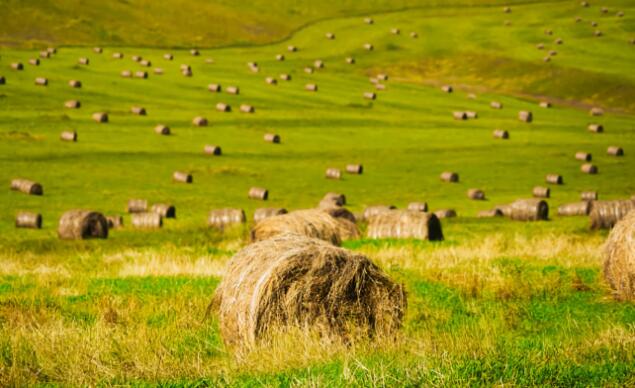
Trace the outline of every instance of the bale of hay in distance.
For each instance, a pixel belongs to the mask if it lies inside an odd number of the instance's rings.
[[[220,102],[216,104],[216,110],[222,112],[231,112],[231,108],[230,105]]]
[[[16,228],[24,228],[41,229],[42,223],[42,218],[41,214],[32,212],[18,212],[15,219],[15,224]]]
[[[126,211],[129,213],[141,213],[146,212],[148,208],[148,204],[147,200],[141,199],[132,199],[128,200]]]
[[[592,205],[590,201],[582,201],[580,202],[564,204],[558,207],[558,216],[588,216],[590,212]]]
[[[363,46],[364,49],[368,51],[372,51],[374,48],[374,46],[370,43],[365,43]]]
[[[591,132],[596,133],[600,133],[604,132],[604,130],[603,125],[597,124],[589,124],[587,128],[588,131]]]
[[[214,83],[208,85],[208,91],[213,92],[221,92],[222,88],[220,84]]]
[[[191,174],[185,172],[179,171],[175,171],[172,176],[174,182],[191,184],[193,182],[193,178]]]
[[[108,226],[106,218],[100,213],[92,211],[80,210],[71,210],[66,212],[61,216],[58,227],[58,235],[60,239],[69,240],[85,239],[100,238],[104,239],[108,237]]]
[[[391,34],[395,35],[399,35],[400,33],[400,29],[398,28],[391,28],[390,33],[391,31]]]
[[[190,52],[191,55],[194,56],[199,56],[200,54],[198,50],[196,49],[191,49]]]
[[[134,74],[135,78],[146,79],[148,78],[148,72],[144,71],[136,71]]]
[[[330,204],[330,206],[334,206],[339,207],[344,206],[346,203],[346,197],[344,194],[332,192],[329,192],[325,194],[325,195],[322,199],[323,202]]]
[[[580,197],[582,201],[594,201],[598,200],[598,193],[595,191],[584,191],[586,192],[581,192]]]
[[[176,210],[174,205],[170,204],[160,203],[156,203],[158,204],[153,204],[150,210],[151,212],[156,213],[160,215],[164,218],[176,218]]]
[[[275,78],[271,77],[266,77],[265,80],[267,84],[273,85],[277,85],[277,80]]]
[[[494,138],[503,139],[509,139],[509,132],[506,130],[496,129],[495,131],[494,129],[493,136]]]
[[[132,76],[132,72],[129,70],[124,70],[122,71],[121,71],[120,75],[122,76],[120,77],[126,78],[130,78]]]
[[[423,212],[427,212],[428,210],[428,204],[425,202],[412,202],[408,204],[407,209],[413,211]]]
[[[354,57],[348,57],[344,59],[347,64],[355,64],[355,62],[356,62]]]
[[[590,163],[586,163],[581,166],[581,172],[588,174],[596,174],[598,173],[598,169],[596,165]]]
[[[369,17],[365,17],[364,20],[365,23],[371,25],[375,22],[374,21],[373,19]]]
[[[131,223],[133,227],[143,229],[150,229],[161,228],[163,225],[163,220],[161,215],[157,213],[151,212],[145,212],[143,213],[135,213],[131,215]]]
[[[325,173],[325,177],[328,179],[334,179],[338,180],[341,179],[341,170],[336,168],[327,168],[326,172]]]
[[[246,218],[245,213],[242,209],[224,208],[225,209],[216,209],[209,212],[208,217],[208,226],[215,228],[222,229],[232,225],[243,224],[246,222]]]
[[[590,115],[593,116],[602,116],[603,114],[604,113],[602,108],[596,107],[592,107],[589,112]]]
[[[546,187],[537,186],[532,189],[532,193],[533,197],[538,198],[550,198],[550,189]]]
[[[393,205],[376,205],[372,206],[366,207],[364,211],[362,216],[364,220],[368,220],[373,217],[381,213],[392,210],[397,208]]]
[[[220,146],[212,145],[205,145],[204,148],[204,153],[209,155],[220,156],[222,153],[221,147]]]
[[[208,120],[204,117],[200,116],[196,116],[198,117],[193,118],[192,123],[194,126],[199,126],[199,127],[208,125]]]
[[[563,183],[563,178],[561,175],[557,174],[548,174],[547,176],[546,174],[545,180],[546,182],[551,184],[562,185]]]
[[[604,254],[603,273],[604,277],[612,289],[616,298],[622,300],[631,300],[635,299],[635,211],[632,211],[618,222],[610,233],[606,242],[604,250]]]
[[[117,52],[116,52],[112,54],[112,58],[117,59],[122,59],[124,57],[123,53]]]
[[[93,50],[95,53],[101,54],[103,51],[104,50],[100,47],[94,47]]]
[[[275,57],[277,61],[283,61],[285,60],[285,56],[282,54],[277,54],[276,57]]]
[[[339,220],[343,219],[348,221],[354,224],[357,222],[357,218],[352,212],[345,208],[340,206],[320,206],[317,208],[323,211],[330,215],[330,216]],[[358,231],[355,226],[355,231],[353,234],[358,238]],[[347,237],[342,236],[344,240]]]
[[[12,180],[10,186],[11,190],[20,192],[31,195],[43,195],[43,188],[41,184],[26,179],[22,179],[18,178]]]
[[[418,33],[413,31],[414,32],[410,32],[410,37],[414,39],[418,38]]]
[[[576,160],[585,161],[590,161],[592,160],[592,156],[590,153],[579,151],[581,152],[576,152],[575,157]]]
[[[82,85],[81,81],[75,80],[70,80],[68,83],[70,87],[75,88],[81,88],[82,86]]]
[[[548,218],[549,208],[547,202],[541,199],[531,198],[533,199],[524,199],[518,200],[512,203],[511,206],[510,218],[513,220],[526,221],[530,221],[547,220]]]
[[[623,218],[631,211],[635,208],[635,200],[613,200],[611,201],[596,201],[592,202],[590,215],[591,225],[591,229],[611,229]]]
[[[327,39],[331,40],[335,39],[335,34],[331,33],[332,32],[327,32],[325,35]]]
[[[163,58],[167,60],[172,61],[174,57],[173,58],[173,54],[169,53],[165,53],[163,56]]]
[[[285,81],[289,81],[293,78],[288,74],[284,73],[279,75],[280,79]]]
[[[389,337],[400,328],[406,307],[406,297],[403,287],[394,283],[366,257],[328,244],[317,239],[294,235],[284,235],[250,245],[235,255],[229,263],[225,276],[216,290],[212,305],[218,307],[220,330],[226,346],[248,348],[269,335],[291,327],[307,330],[318,330],[321,337],[338,337],[347,342],[354,335],[362,334],[364,338]]]
[[[541,101],[539,104],[540,107],[543,108],[549,108],[551,107],[551,103],[546,101]]]
[[[285,214],[267,218],[259,222],[252,228],[251,235],[252,241],[261,241],[281,235],[289,233],[323,240],[335,245],[340,245],[342,239],[340,222],[324,211],[317,209],[309,209],[307,210],[298,210]]]
[[[502,210],[498,208],[495,208],[495,209],[479,211],[477,215],[477,218],[492,218],[505,216]]]
[[[457,212],[453,209],[442,209],[438,210],[433,213],[436,217],[440,219],[447,218],[453,218],[457,217]]]
[[[156,133],[162,135],[170,135],[171,131],[169,127],[165,125],[161,124],[160,124],[154,127],[155,134]]]
[[[108,114],[104,112],[95,112],[97,113],[93,113],[91,117],[92,117],[93,120],[99,123],[107,123],[109,120]]]
[[[452,93],[453,91],[453,90],[452,86],[448,85],[443,85],[441,88],[442,91],[448,93]]]
[[[259,208],[255,210],[254,214],[253,219],[256,223],[270,217],[289,213],[286,209],[282,208]]]
[[[293,45],[289,45],[287,48],[287,51],[291,52],[295,52],[299,49],[297,47]]]
[[[478,116],[477,112],[471,111],[465,111],[465,113],[466,117],[470,119],[474,119],[478,118]]]
[[[255,112],[255,108],[251,105],[245,104],[241,104],[239,109],[240,109],[241,112],[246,113],[253,113]]]
[[[503,106],[502,103],[501,103],[497,101],[493,101],[490,103],[490,107],[494,109],[502,109]]]
[[[81,107],[81,105],[80,101],[76,100],[68,100],[70,101],[66,101],[64,105],[66,108],[73,109],[77,109]]]
[[[385,90],[386,88],[385,84],[381,84],[377,83],[376,85],[375,83],[375,88],[378,90]]]
[[[367,237],[375,239],[380,238],[398,238],[396,239],[410,238],[434,241],[443,240],[443,235],[441,225],[436,215],[428,213],[410,210],[391,210],[379,214],[370,218],[367,231]]]
[[[459,182],[459,177],[458,173],[446,171],[447,172],[443,172],[440,176],[440,179],[445,182],[455,183]]]
[[[466,112],[460,111],[454,111],[453,114],[453,118],[456,120],[466,120],[468,117]]]
[[[364,92],[363,95],[363,97],[367,99],[374,100],[376,99],[376,93],[372,92]]]
[[[609,146],[607,149],[607,154],[613,156],[623,156],[624,154],[624,152],[622,148],[621,147],[613,146]]]
[[[145,108],[143,107],[138,106],[135,106],[131,107],[131,113],[132,113],[136,115],[146,115],[147,113]]]
[[[40,64],[40,63],[39,59],[35,58],[32,58],[28,60],[28,63],[31,65],[35,66],[39,66]]]
[[[479,189],[471,188],[473,189],[469,189],[467,193],[468,198],[474,200],[485,200],[485,194],[483,190]]]
[[[267,200],[268,198],[268,194],[269,194],[267,189],[259,187],[251,187],[249,190],[248,194],[248,198],[252,199],[263,200]]]
[[[264,135],[264,140],[271,143],[278,144],[280,143],[281,139],[279,135],[270,133],[268,133]]]
[[[236,95],[240,94],[240,89],[236,86],[227,86],[225,89],[226,92],[230,94]]]
[[[151,61],[147,60],[144,59],[139,62],[140,65],[144,67],[151,67],[152,65]]]
[[[121,215],[112,215],[110,216],[106,216],[107,223],[108,227],[109,230],[123,227],[124,223],[123,218]]]
[[[75,142],[76,142],[78,137],[76,131],[63,131],[60,135],[60,140],[64,141]]]
[[[78,63],[82,65],[89,65],[89,59],[85,57],[81,57],[80,59],[79,57]]]
[[[533,116],[532,112],[526,111],[520,111],[518,114],[518,118],[519,120],[524,122],[531,123],[533,120]]]
[[[133,55],[132,57],[131,55],[131,59],[135,62],[138,62],[142,60],[142,57],[137,55]]]
[[[305,85],[305,90],[314,92],[318,91],[318,86],[315,84],[310,83]]]
[[[360,175],[363,174],[363,165],[361,164],[348,164],[346,167],[346,172],[350,174]]]
[[[24,69],[24,67],[22,63],[18,62],[13,62],[15,63],[11,63],[10,67],[14,70],[20,71]]]
[[[43,77],[37,77],[35,80],[35,84],[39,86],[48,86],[48,79]]]

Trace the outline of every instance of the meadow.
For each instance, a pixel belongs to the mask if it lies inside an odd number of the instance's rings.
[[[579,199],[580,191],[597,190],[601,199],[625,198],[635,194],[635,86],[634,5],[627,1],[602,1],[611,11],[602,15],[599,3],[583,9],[578,2],[522,2],[506,15],[499,4],[455,1],[451,5],[403,3],[417,8],[392,12],[379,0],[362,9],[345,2],[340,8],[308,9],[301,19],[269,18],[278,25],[272,34],[195,41],[196,28],[184,36],[164,30],[173,40],[95,38],[88,33],[36,67],[27,63],[39,50],[19,46],[0,49],[0,124],[0,203],[0,385],[46,384],[288,386],[498,385],[635,386],[635,304],[615,300],[601,276],[602,248],[607,231],[590,231],[588,217],[558,217],[556,207]],[[248,226],[222,232],[207,227],[206,218],[210,209],[242,207],[250,218],[257,207],[274,206],[297,209],[315,206],[327,191],[345,192],[352,212],[377,204],[392,204],[402,208],[412,201],[426,201],[432,209],[455,208],[459,217],[442,220],[445,242],[360,239],[344,243],[345,247],[365,254],[406,287],[410,299],[403,331],[397,340],[378,344],[362,341],[345,346],[300,333],[275,337],[252,352],[236,354],[224,347],[215,315],[205,313],[228,260],[248,242]],[[56,222],[65,210],[80,208],[122,215],[130,197],[175,204],[177,215],[159,230],[143,231],[130,227],[129,218],[104,241],[59,241]],[[563,174],[565,185],[551,186],[550,221],[531,223],[476,218],[477,212],[529,196],[549,172]],[[44,185],[44,196],[28,196],[8,189],[14,177],[30,178]],[[14,216],[21,210],[43,213],[42,230],[15,229]],[[323,171],[351,163],[364,164],[364,173],[327,181]],[[576,151],[591,152],[599,174],[582,174]],[[251,185],[270,189],[267,203],[246,198]],[[239,95],[208,92],[208,83],[239,86]],[[388,74],[386,90],[376,91],[368,79],[380,73]],[[451,116],[454,110],[478,111],[478,118],[458,122]],[[452,185],[438,180],[442,171],[458,171],[461,182]],[[192,172],[192,185],[171,181],[174,170]],[[121,78],[121,70],[148,70],[149,79]],[[484,189],[486,201],[470,201],[466,194],[469,188]],[[59,133],[76,129],[77,143],[60,142]],[[223,156],[204,155],[204,144],[221,145]],[[625,157],[606,155],[608,145],[624,147]],[[91,113],[109,112],[109,123],[94,123]],[[170,126],[171,136],[159,136],[153,130],[158,123]],[[302,69],[321,59],[325,67],[307,75]],[[518,121],[519,110],[533,111],[533,123]],[[264,133],[279,133],[282,144],[265,143]],[[510,140],[493,139],[493,129],[509,130]],[[100,55],[84,44],[91,40],[105,43]],[[153,62],[148,69],[131,60],[133,54]],[[586,131],[590,122],[604,125],[604,134]],[[194,116],[206,116],[209,126],[192,126]],[[65,109],[65,100],[81,100],[80,109]],[[232,113],[215,110],[218,101],[232,105]],[[132,115],[131,106],[144,106],[147,116]],[[254,114],[239,112],[240,103],[254,105]],[[193,77],[183,77],[180,64],[191,65]],[[48,77],[48,87],[34,86],[35,77]],[[603,107],[604,116],[590,117],[590,107]],[[24,71],[10,70],[10,62],[24,62]],[[15,35],[13,19],[1,36]],[[251,9],[257,24],[267,14]],[[78,90],[67,85],[72,78],[83,82]],[[303,90],[306,83],[317,83],[318,92]],[[558,50],[549,63],[542,60],[549,50]],[[453,94],[440,91],[444,83],[454,86]],[[376,101],[362,98],[369,91],[377,92]],[[490,101],[501,101],[503,109],[490,109]],[[247,67],[249,61],[259,63],[257,74]],[[364,24],[362,14],[373,16],[373,25]],[[278,77],[277,85],[266,84],[265,77]],[[91,59],[87,66],[76,63],[80,56]],[[552,108],[539,108],[539,101],[551,101]],[[199,47],[200,56],[189,55],[190,47]],[[283,72],[292,76],[289,82],[278,78]],[[39,40],[24,45],[45,48]],[[162,58],[167,51],[174,55],[173,62]]]

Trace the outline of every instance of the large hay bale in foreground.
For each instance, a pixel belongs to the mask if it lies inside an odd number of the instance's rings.
[[[621,221],[619,221],[609,235],[605,247],[603,273],[606,280],[614,291],[614,296],[621,300],[630,300],[635,299],[635,210],[631,210]]]
[[[10,189],[14,191],[18,191],[26,194],[33,195],[43,195],[43,188],[41,184],[25,179],[13,179],[10,185]]]
[[[20,212],[16,215],[15,224],[16,228],[25,228],[40,229],[42,225],[42,218],[41,214],[37,213],[29,212]]]
[[[254,222],[258,222],[267,218],[279,215],[287,214],[289,212],[284,208],[259,208],[255,210],[253,218]]]
[[[307,237],[316,238],[329,242],[335,245],[340,245],[342,240],[341,229],[341,224],[333,217],[324,211],[317,209],[309,209],[307,210],[299,210],[284,214],[267,218],[257,223],[252,229],[251,234],[252,241],[260,241],[264,240],[287,233],[291,233]]]
[[[104,239],[108,237],[108,226],[106,218],[100,213],[91,211],[81,210],[72,210],[64,213],[60,219],[58,227],[58,235],[60,239],[72,240],[81,239],[102,238]]]
[[[143,229],[152,229],[161,228],[163,225],[163,219],[161,215],[157,213],[151,212],[146,212],[144,213],[133,213],[131,216],[131,223],[133,227]]]
[[[608,229],[612,228],[633,209],[635,209],[635,200],[612,200],[610,201],[595,201],[592,203],[590,215],[591,225],[591,229]]]
[[[585,216],[589,215],[592,206],[592,202],[588,201],[579,202],[564,204],[558,207],[558,216]]]
[[[533,199],[523,199],[515,201],[511,205],[510,216],[511,220],[528,221],[548,220],[549,207],[545,200],[531,198]]]
[[[213,303],[219,310],[220,331],[227,346],[248,347],[271,334],[293,327],[318,331],[324,337],[339,337],[345,342],[355,335],[373,338],[393,335],[401,326],[406,306],[406,296],[402,286],[394,283],[365,256],[335,247],[317,239],[293,235],[284,235],[250,245],[235,255],[229,263],[225,276],[215,292]]]
[[[380,238],[398,238],[396,239],[411,238],[434,241],[437,240],[443,240],[443,235],[440,221],[435,214],[411,210],[391,210],[376,215],[370,218],[367,231],[367,237],[375,239]]]
[[[241,209],[223,208],[225,209],[218,209],[210,211],[208,218],[208,224],[210,227],[222,229],[229,226],[233,225],[244,224],[246,221],[246,217],[245,212]]]

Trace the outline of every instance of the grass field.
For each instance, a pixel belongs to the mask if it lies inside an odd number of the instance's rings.
[[[0,48],[0,75],[7,79],[0,87],[0,181],[6,184],[0,195],[0,386],[58,382],[65,385],[110,384],[383,386],[402,385],[635,385],[635,304],[613,300],[600,272],[605,231],[589,231],[587,217],[562,218],[554,214],[558,205],[578,200],[580,191],[597,190],[603,200],[635,195],[635,76],[631,69],[635,59],[635,5],[627,1],[602,1],[611,11],[604,16],[596,4],[582,9],[576,1],[515,4],[509,14],[486,2],[453,2],[459,6],[403,2],[412,10],[381,13],[390,7],[379,0],[362,9],[349,2],[328,10],[308,8],[299,20],[271,16],[271,35],[240,35],[234,40],[215,34],[209,45],[276,41],[295,28],[310,23],[279,43],[206,49],[196,58],[185,49],[150,48],[154,46],[182,46],[188,36],[165,29],[166,39],[95,39],[92,31],[69,43],[106,42],[102,55],[88,47],[59,47],[58,53],[37,67],[27,64],[39,51],[21,48]],[[345,192],[353,212],[378,203],[404,207],[411,201],[427,201],[432,209],[455,208],[460,217],[443,221],[445,242],[362,240],[345,242],[345,247],[364,253],[405,286],[410,300],[403,333],[395,343],[355,343],[348,348],[299,334],[281,336],[248,354],[233,354],[222,345],[215,315],[204,315],[228,259],[246,243],[247,229],[220,233],[205,226],[209,209],[240,206],[251,216],[257,207],[278,206],[295,209],[315,206],[327,191]],[[139,231],[127,225],[102,241],[59,241],[56,232],[58,217],[68,209],[83,208],[122,215],[129,197],[175,204],[178,216],[156,231]],[[503,219],[477,220],[476,213],[530,194],[549,172],[563,174],[565,185],[552,187],[551,221],[525,224]],[[8,190],[9,181],[18,176],[43,183],[45,196],[29,196]],[[14,216],[20,209],[43,213],[42,230],[15,229]],[[324,170],[350,163],[363,163],[364,175],[325,180]],[[374,88],[368,79],[382,71],[390,76],[374,102],[361,96]],[[582,174],[576,151],[591,152],[600,174]],[[270,189],[267,203],[246,199],[251,185]],[[240,86],[240,95],[207,92],[208,83]],[[193,185],[172,183],[171,174],[178,169],[193,173]],[[447,170],[459,172],[460,184],[441,183],[439,174]],[[477,120],[454,121],[454,110],[476,110]],[[470,201],[465,194],[470,187],[484,189],[487,201]],[[150,71],[146,80],[118,76],[124,69]],[[220,144],[224,155],[215,158],[203,154],[204,144]],[[262,3],[249,10],[256,25],[267,16]],[[15,29],[15,17],[1,35],[27,42]],[[264,77],[289,73],[293,79],[268,86]],[[78,143],[60,142],[59,133],[76,129]],[[94,123],[91,113],[108,111],[110,123]],[[516,119],[520,109],[534,112],[531,125]],[[152,130],[158,124],[168,125],[174,134],[160,137]],[[606,132],[594,135],[585,129],[590,122],[603,124]],[[326,66],[309,75],[302,71],[319,58]],[[624,158],[605,154],[611,144],[625,148]],[[281,145],[262,141],[266,132],[281,134]],[[492,139],[496,127],[510,131],[510,140]],[[153,62],[145,69],[130,58],[136,54]],[[192,126],[194,116],[207,116],[208,127]],[[214,110],[218,101],[232,105],[231,114]],[[63,108],[70,98],[82,101],[80,110]],[[358,15],[372,11],[375,23],[367,26]],[[130,114],[133,105],[146,107],[147,117]],[[179,65],[192,65],[193,77],[181,76]],[[603,107],[604,116],[589,117],[591,106]],[[35,77],[48,77],[49,87],[34,86]],[[239,112],[242,103],[254,105],[254,115]],[[548,64],[542,59],[552,48],[559,52]],[[25,71],[10,70],[9,63],[24,62]],[[319,85],[318,93],[303,90],[310,81]],[[452,95],[439,90],[444,83],[455,86]],[[72,89],[66,82],[81,79],[82,89]],[[488,107],[492,100],[503,102],[501,111]],[[259,63],[259,73],[249,71],[248,61]],[[552,109],[539,108],[541,100],[553,101]],[[91,60],[87,67],[76,63],[83,55]],[[174,61],[163,60],[164,52],[174,53]],[[349,66],[344,59],[352,54],[357,63]],[[300,49],[293,54],[285,49],[291,43]],[[124,52],[124,59],[111,58],[114,51]],[[34,4],[34,16],[47,9]],[[366,42],[374,44],[373,52],[362,49]],[[325,32],[334,32],[337,39],[326,40]],[[401,28],[401,35],[389,34],[392,27]],[[152,74],[155,67],[163,68],[164,75]],[[28,12],[22,4],[12,12]]]

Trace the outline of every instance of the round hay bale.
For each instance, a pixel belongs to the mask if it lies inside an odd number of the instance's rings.
[[[418,38],[418,33],[413,31],[414,32],[410,32],[410,37],[414,39]]]
[[[604,248],[604,257],[603,274],[605,279],[613,290],[615,297],[621,300],[631,300],[635,299],[635,211],[630,211],[630,213],[617,223],[615,227],[610,233]]]
[[[91,116],[94,121],[98,123],[107,123],[109,120],[108,114],[103,112],[95,112],[97,113],[93,113],[92,116]]]
[[[341,170],[336,168],[327,168],[326,172],[325,173],[325,177],[328,179],[333,179],[337,180],[341,179]]]
[[[587,192],[582,192],[580,195],[582,201],[594,201],[598,200],[598,193],[595,191],[585,191]]]
[[[543,108],[551,108],[552,104],[549,102],[545,101],[541,101],[539,104],[540,107]]]
[[[222,112],[231,112],[231,108],[230,105],[220,102],[216,104],[216,110]]]
[[[267,218],[257,223],[253,228],[251,232],[251,237],[252,241],[260,241],[284,234],[289,233],[300,235],[307,237],[316,238],[329,242],[335,245],[340,245],[342,238],[341,231],[342,233],[341,224],[338,220],[326,212],[319,209],[309,209],[307,210],[298,210],[285,214]]]
[[[151,67],[152,65],[151,61],[144,59],[139,62],[140,65],[144,67]]]
[[[292,327],[319,331],[322,337],[340,337],[344,342],[349,341],[353,335],[362,335],[365,339],[392,336],[401,326],[406,307],[406,297],[403,286],[394,283],[375,265],[365,256],[335,247],[317,239],[293,235],[284,235],[250,245],[234,256],[228,264],[226,274],[216,290],[212,304],[218,307],[220,331],[226,345],[234,347],[249,347],[271,334]]]
[[[457,212],[453,209],[442,209],[438,210],[433,213],[436,217],[440,219],[447,218],[453,218],[457,217]]]
[[[259,187],[251,187],[249,190],[248,194],[248,198],[252,199],[263,200],[268,200],[268,197],[269,193],[267,189]]]
[[[546,62],[550,62],[551,60],[552,59],[548,56],[547,56],[543,58],[543,61]]]
[[[410,238],[434,241],[439,240],[443,240],[443,235],[441,225],[438,218],[435,214],[411,210],[390,210],[378,214],[370,218],[367,231],[367,237],[372,239],[385,238],[395,238],[399,239]]]
[[[548,220],[549,208],[547,202],[541,199],[524,199],[518,200],[512,203],[511,206],[510,216],[512,220],[525,221],[529,221]]]
[[[133,213],[131,216],[131,223],[133,227],[141,229],[151,229],[162,228],[163,224],[162,216],[160,214],[152,212],[146,212],[142,213]]]
[[[554,40],[554,43],[557,45],[562,45],[563,43],[563,39],[561,38],[556,38],[558,39]]]
[[[281,208],[259,208],[254,211],[253,221],[256,223],[265,219],[271,217],[288,213],[287,209]]]
[[[389,77],[388,76],[387,74],[381,73],[379,74],[377,74],[377,79],[383,81],[387,81]]]
[[[191,69],[192,68],[189,68],[181,70],[181,74],[186,77],[192,77],[193,73]]]
[[[155,74],[159,75],[163,75],[164,73],[163,69],[161,68],[155,68],[154,71]]]
[[[100,54],[104,51],[103,50],[101,47],[94,47],[93,50],[93,52]]]
[[[29,180],[23,179],[13,179],[10,186],[11,190],[20,192],[31,195],[43,195],[43,188],[41,184]]]
[[[305,67],[304,70],[305,73],[309,74],[313,74],[314,70],[312,67]]]
[[[113,229],[117,229],[123,227],[124,223],[123,218],[121,215],[112,215],[106,217],[108,228],[109,230]]]
[[[425,202],[412,202],[408,204],[407,209],[411,211],[426,212],[428,211],[428,204]]]
[[[64,141],[75,142],[76,142],[78,138],[77,133],[76,131],[63,131],[60,135],[60,140]]]
[[[335,39],[335,34],[331,33],[332,32],[327,32],[325,35],[327,39],[331,40]]]
[[[456,183],[459,182],[459,177],[458,173],[446,171],[447,172],[443,172],[440,176],[441,181],[452,183]]]
[[[346,167],[346,172],[350,174],[360,175],[363,174],[364,169],[362,164],[348,164]]]
[[[468,190],[467,195],[469,199],[474,200],[486,200],[484,191],[480,189],[473,188]]]
[[[76,100],[70,100],[65,102],[64,106],[69,109],[78,109],[82,106],[81,105],[80,101]]]
[[[511,8],[507,6],[503,8],[503,12],[506,13],[511,13]]]
[[[48,86],[48,79],[43,77],[37,77],[35,80],[35,84],[39,86]]]
[[[351,57],[347,57],[346,59],[345,57],[345,62],[348,64],[355,64],[355,58]]]
[[[391,28],[390,33],[391,31],[391,34],[395,35],[399,35],[400,33],[400,29],[396,28]]]
[[[14,70],[20,71],[24,69],[24,67],[22,63],[18,62],[11,63],[10,67]]]
[[[538,198],[550,198],[550,188],[538,186],[537,186],[532,189],[532,193],[533,197]]]
[[[332,217],[338,219],[344,219],[354,224],[357,222],[357,218],[352,212],[347,209],[343,207],[335,206],[321,206],[317,208],[329,214]]]
[[[82,85],[81,81],[75,80],[70,80],[68,83],[70,87],[75,88],[81,88],[82,86]]]
[[[239,109],[240,109],[241,112],[246,113],[253,113],[255,112],[255,108],[251,105],[245,104],[241,104]]]
[[[592,116],[602,116],[604,112],[602,108],[596,107],[592,107],[589,112],[589,115]]]
[[[381,84],[377,83],[376,85],[375,83],[375,88],[378,90],[385,90],[386,88],[387,87],[383,84]]]
[[[137,55],[133,55],[131,58],[134,62],[138,62],[142,60],[142,57]]]
[[[118,52],[116,52],[112,54],[112,58],[117,59],[123,59],[124,55],[125,54]]]
[[[372,92],[365,92],[364,91],[363,96],[366,99],[375,100],[376,98],[376,93]]]
[[[598,169],[597,166],[590,163],[586,163],[581,166],[581,172],[588,174],[596,174],[598,173]]]
[[[42,218],[41,214],[37,213],[29,212],[20,212],[16,215],[15,224],[16,228],[24,228],[41,229],[42,223]]]
[[[265,81],[266,81],[267,84],[272,85],[277,85],[277,80],[275,78],[271,77],[266,77]]]
[[[182,71],[190,71],[192,70],[190,65],[186,64],[181,64],[179,68]]]
[[[132,72],[129,70],[123,70],[122,72],[121,70],[120,76],[124,78],[130,78],[132,76]]]
[[[240,89],[236,86],[227,86],[225,89],[227,93],[235,95],[239,95],[240,93]]]
[[[287,48],[288,51],[290,52],[294,52],[298,51],[298,48],[297,47],[293,45],[289,45]]]
[[[167,60],[172,61],[174,57],[173,54],[169,53],[165,53],[163,56],[164,59]]]
[[[551,184],[562,185],[563,183],[563,178],[561,175],[555,174],[548,174],[547,176],[546,174],[545,180],[546,182]]]
[[[165,125],[161,124],[160,124],[154,127],[155,134],[156,133],[162,135],[170,135],[171,131],[169,127]]]
[[[214,228],[223,229],[229,226],[233,225],[244,224],[246,220],[245,212],[241,209],[223,208],[225,209],[218,209],[210,211],[208,217],[208,226]]]
[[[207,126],[208,124],[208,120],[204,117],[198,116],[193,118],[192,123],[195,126],[201,127],[203,126]]]
[[[592,159],[592,155],[589,153],[579,151],[581,152],[576,152],[575,157],[576,160],[585,161],[591,161]]]
[[[91,211],[81,210],[71,210],[64,213],[60,219],[58,227],[58,235],[60,239],[70,240],[85,239],[100,238],[104,239],[108,237],[108,226],[106,218],[100,213]]]
[[[220,84],[213,83],[208,85],[208,91],[217,93],[222,91],[222,88]]]
[[[490,104],[490,107],[494,109],[502,109],[503,106],[501,102],[496,101],[492,101]]]
[[[147,113],[145,108],[144,107],[134,106],[132,107],[131,108],[131,113],[135,114],[136,115],[146,115]]]
[[[508,205],[497,205],[494,210],[496,210],[500,211],[501,214],[506,217],[511,217],[511,208],[512,210],[511,204],[506,204]]]
[[[520,111],[518,114],[518,118],[519,120],[524,122],[531,123],[533,120],[533,116],[532,112],[528,111]]]
[[[381,213],[396,209],[396,206],[392,205],[373,205],[375,206],[370,206],[365,208],[363,214],[362,213],[362,218],[367,221],[371,218]]]
[[[477,112],[471,111],[466,111],[465,114],[468,119],[474,119],[478,118],[478,116]]]
[[[587,128],[589,132],[597,133],[601,133],[605,131],[604,130],[603,125],[597,124],[589,124]]]
[[[599,30],[595,30],[594,33],[594,34],[596,37],[600,37],[603,36],[603,32]]]
[[[582,201],[579,202],[564,204],[558,207],[558,216],[588,216],[590,212],[591,208],[591,201]]]
[[[502,210],[497,208],[493,209],[480,211],[477,215],[478,218],[491,218],[502,217],[504,214]]]
[[[493,133],[493,137],[499,139],[509,139],[509,132],[506,130],[495,129]]]
[[[175,206],[171,204],[159,203],[157,204],[153,204],[150,211],[157,214],[161,215],[162,218],[176,218],[176,211]]]
[[[589,7],[589,3],[587,1],[583,1],[579,4],[583,7]]]
[[[609,146],[607,149],[607,154],[613,156],[624,156],[624,152],[622,148],[621,147],[613,146]]]
[[[283,61],[285,60],[285,56],[282,54],[277,54],[276,57],[275,57],[277,61]]]
[[[148,203],[147,200],[141,199],[129,199],[127,205],[126,211],[129,213],[142,213],[147,212],[148,207]]]
[[[220,146],[212,145],[205,145],[204,149],[204,153],[209,155],[220,156],[222,153],[221,147]]]
[[[268,133],[264,135],[264,139],[267,143],[268,142],[276,144],[279,144],[281,140],[279,135],[270,133]]]
[[[148,72],[146,71],[136,71],[134,74],[135,78],[143,79],[147,79],[148,77]]]
[[[191,184],[193,181],[193,176],[190,174],[185,172],[179,171],[175,171],[172,176],[174,182],[181,183]]]
[[[279,74],[281,75],[279,76],[281,80],[287,81],[291,81],[292,77],[288,74],[284,73],[283,74]]]
[[[613,200],[611,201],[593,201],[592,203],[590,215],[591,225],[591,229],[611,229],[632,210],[635,209],[635,200]]]
[[[332,206],[340,207],[346,205],[346,197],[344,194],[332,192],[327,192],[329,193],[326,193],[322,200],[322,202],[327,202]]]
[[[28,60],[28,63],[31,65],[35,66],[39,66],[40,64],[40,63],[39,59],[35,58],[32,58]]]
[[[558,54],[556,50],[551,50],[548,52],[549,56],[556,56]]]
[[[364,23],[371,25],[375,22],[374,21],[373,19],[369,17],[365,17],[364,19]]]
[[[89,65],[89,59],[85,57],[81,57],[80,59],[79,57],[78,63],[82,65]]]
[[[191,49],[190,52],[191,55],[194,56],[199,56],[200,54],[198,50],[196,49]]]
[[[315,92],[319,91],[318,90],[318,86],[315,84],[306,84],[305,86],[305,90]]]
[[[454,111],[453,114],[453,118],[456,120],[466,120],[468,117],[466,112],[460,111]]]
[[[453,91],[453,87],[449,85],[443,85],[441,88],[442,91],[446,93],[452,93]]]

